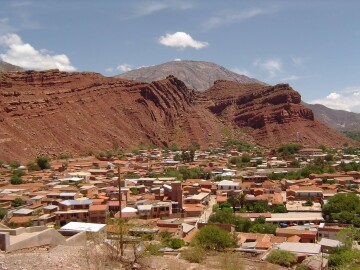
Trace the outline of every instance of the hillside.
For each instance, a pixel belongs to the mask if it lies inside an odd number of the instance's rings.
[[[304,103],[304,106],[312,110],[316,118],[323,123],[339,131],[351,131],[360,132],[360,114],[346,111],[342,110],[337,110],[331,109],[323,105],[319,104],[310,104]]]
[[[145,82],[150,82],[166,78],[169,75],[173,75],[180,79],[189,87],[199,91],[204,91],[211,87],[216,80],[224,80],[233,81],[241,83],[262,83],[257,80],[249,77],[232,72],[219,65],[210,62],[192,61],[174,61],[154,66],[146,67],[141,68],[124,73],[118,76],[118,77]],[[345,112],[347,111],[335,110],[331,109],[319,104],[311,104],[303,103],[304,106],[314,111],[315,119],[339,131],[360,131],[360,114]]]
[[[302,106],[300,95],[287,85],[267,86],[260,84],[242,84],[226,81],[217,81],[213,87],[205,92],[196,92],[187,88],[183,82],[171,76],[166,79],[150,83],[144,83],[115,78],[108,78],[96,73],[78,72],[70,73],[52,70],[48,71],[28,71],[0,74],[0,159],[10,159],[29,160],[38,155],[54,155],[62,153],[85,154],[91,151],[109,150],[115,143],[125,148],[129,149],[143,142],[163,146],[169,146],[174,142],[182,146],[187,146],[191,143],[199,143],[203,149],[220,145],[229,137],[270,146],[293,141],[298,137],[301,143],[314,146],[320,145],[339,146],[346,142],[352,143],[351,140],[314,120],[312,111]]]
[[[127,72],[117,76],[117,77],[144,82],[150,82],[163,79],[170,75],[172,75],[183,81],[188,87],[198,91],[204,91],[211,87],[216,80],[227,80],[242,83],[262,83],[257,80],[246,76],[235,73],[221,66],[214,63],[198,61],[187,61],[184,60],[180,61],[174,61],[154,66],[144,67]]]
[[[19,67],[8,63],[1,60],[0,61],[0,72],[17,71],[23,70],[23,69]]]

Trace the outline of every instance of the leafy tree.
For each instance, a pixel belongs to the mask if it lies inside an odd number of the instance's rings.
[[[19,198],[15,198],[12,202],[12,206],[14,207],[18,207],[24,205],[25,203],[25,201],[23,199]]]
[[[265,217],[260,215],[261,216],[259,216],[253,221],[257,224],[265,224],[266,222],[266,218]]]
[[[348,249],[344,247],[340,247],[335,250],[336,251],[331,254],[330,254],[328,262],[331,269],[358,269],[358,265],[360,262],[360,251],[358,250],[352,249]]]
[[[252,226],[251,227],[249,231],[253,233],[271,234],[275,234],[277,226],[277,225],[270,223],[266,223],[268,222],[261,224],[257,223]]]
[[[276,205],[272,208],[271,212],[276,213],[286,213],[288,212],[286,207],[283,205]]]
[[[297,144],[291,143],[289,144],[284,144],[279,147],[277,151],[281,156],[286,158],[291,156],[295,154],[296,152],[302,148],[302,146],[301,144]]]
[[[249,155],[243,155],[241,158],[241,162],[243,163],[247,163],[250,162],[251,158]]]
[[[38,158],[37,156],[36,162],[39,167],[41,170],[48,169],[50,168],[50,164],[49,161],[50,161],[49,157],[43,156],[39,156]]]
[[[3,219],[7,213],[7,210],[3,208],[0,207],[0,219]]]
[[[240,198],[241,194],[236,194],[231,196],[230,196],[227,201],[232,207],[233,209],[234,214],[236,210],[236,207],[240,206],[241,196]]]
[[[21,166],[20,162],[19,162],[15,160],[9,162],[9,166],[14,169],[15,169]]]
[[[354,227],[353,226],[349,226],[342,229],[336,234],[336,238],[337,237],[339,241],[341,241],[346,249],[352,249],[353,247],[354,241],[359,241],[360,239],[360,231]]]
[[[205,226],[201,228],[199,232],[195,235],[191,243],[191,244],[195,246],[199,246],[206,250],[211,250],[222,251],[226,248],[227,248],[235,246],[236,242],[234,238],[226,231],[218,227],[213,225],[208,225],[210,226]]]
[[[266,260],[269,262],[283,266],[288,267],[289,267],[296,263],[297,261],[297,260],[296,256],[292,253],[288,251],[278,250],[274,250],[270,252],[271,253],[267,256]]]
[[[357,213],[360,213],[360,198],[354,193],[340,193],[331,197],[326,205],[323,206],[323,214],[326,219],[331,221],[338,220],[343,223],[352,224],[356,221]]]
[[[34,171],[38,171],[41,170],[39,166],[33,162],[29,162],[27,165],[27,167],[30,172]]]
[[[21,177],[15,174],[11,177],[10,182],[12,185],[16,185],[23,184],[24,182],[21,178]]]

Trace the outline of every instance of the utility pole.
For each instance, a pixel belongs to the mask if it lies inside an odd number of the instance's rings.
[[[123,238],[124,230],[124,226],[122,218],[122,213],[121,208],[122,204],[121,185],[121,176],[120,163],[118,166],[118,191],[119,209],[119,224],[120,240],[120,254],[121,258],[123,257],[124,253],[124,243]]]
[[[121,201],[122,203],[121,198],[122,200],[121,189],[121,179],[120,164],[118,166],[118,192],[119,208],[119,214],[120,218],[122,218],[121,205]]]

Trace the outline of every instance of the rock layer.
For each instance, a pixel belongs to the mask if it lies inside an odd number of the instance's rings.
[[[143,83],[116,78],[108,78],[96,73],[69,73],[52,70],[39,72],[31,71],[0,73],[0,159],[7,160],[11,159],[28,160],[42,154],[51,156],[62,153],[85,154],[91,151],[107,150],[116,144],[128,149],[142,142],[163,146],[167,146],[174,142],[184,147],[192,143],[198,143],[204,148],[220,145],[228,134],[227,129],[236,138],[271,146],[299,139],[303,143],[316,146],[322,144],[335,146],[351,141],[332,130],[315,121],[312,112],[301,105],[301,96],[287,85],[267,86],[259,84],[250,84],[244,85],[226,81],[217,81],[210,90],[201,93],[188,89],[183,82],[172,76],[164,80],[147,83]]]

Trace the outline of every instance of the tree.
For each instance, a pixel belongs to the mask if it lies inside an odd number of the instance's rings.
[[[7,213],[7,210],[3,208],[0,207],[0,219],[3,219]]]
[[[222,251],[226,248],[233,247],[236,243],[234,238],[226,231],[222,229],[217,226],[211,225],[207,226],[205,226],[201,228],[199,232],[196,234],[191,243],[191,244],[195,246],[199,246],[206,250],[211,250]]]
[[[329,266],[333,269],[358,269],[358,265],[360,261],[360,251],[358,250],[352,249],[348,249],[344,247],[338,247],[329,257]]]
[[[292,253],[288,251],[278,250],[274,250],[270,252],[271,253],[267,256],[266,260],[269,262],[283,266],[288,267],[289,267],[296,263],[297,261],[297,260],[296,256]]]
[[[38,158],[37,156],[36,162],[39,167],[42,170],[51,168],[50,167],[49,158],[45,156],[39,156]]]
[[[238,194],[235,194],[230,197],[229,198],[227,201],[229,203],[230,203],[233,209],[234,214],[236,210],[237,205],[238,206],[240,206],[240,196],[242,195]]]
[[[28,171],[32,172],[33,171],[39,171],[40,169],[40,168],[37,163],[36,165],[34,162],[29,162],[27,165]]]
[[[360,239],[360,231],[354,227],[352,226],[351,226],[341,229],[336,235],[337,239],[342,242],[345,248],[350,249],[354,248],[353,247],[354,241],[359,241]]]
[[[19,176],[15,174],[11,177],[10,182],[12,185],[17,185],[22,184],[24,183],[20,176]]]
[[[326,219],[331,221],[335,220],[339,220],[340,222],[348,224],[352,224],[358,226],[358,219],[356,219],[357,215],[360,211],[360,198],[354,193],[340,193],[331,197],[326,205],[323,206],[323,214]]]
[[[23,199],[19,198],[15,198],[12,202],[12,206],[14,207],[18,207],[24,205],[25,203],[25,201]]]
[[[15,169],[21,166],[20,162],[19,162],[15,160],[9,162],[9,166],[13,169]]]

